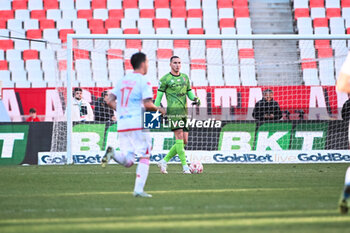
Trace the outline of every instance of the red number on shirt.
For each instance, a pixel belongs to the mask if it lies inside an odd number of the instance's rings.
[[[132,87],[122,87],[124,88],[120,89],[122,94],[121,97],[121,107],[127,107],[129,98],[132,90],[134,88]]]

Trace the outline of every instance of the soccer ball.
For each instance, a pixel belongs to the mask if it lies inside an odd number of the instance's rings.
[[[203,166],[201,162],[197,161],[198,162],[192,162],[190,165],[190,170],[192,174],[199,174],[203,172]]]

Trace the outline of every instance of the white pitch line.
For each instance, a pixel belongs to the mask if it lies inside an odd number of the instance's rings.
[[[274,192],[297,191],[304,190],[302,191],[312,190],[316,190],[312,187],[308,188],[304,187],[298,188],[248,188],[226,189],[204,189],[174,190],[161,190],[149,191],[149,193],[154,194],[192,194],[215,193],[229,193],[250,192],[255,192],[259,191],[266,192]],[[100,195],[130,195],[133,193],[129,191],[111,191],[109,192],[90,192],[58,193],[36,194],[28,194],[30,195],[21,194],[17,195],[13,194],[0,194],[0,197],[5,197],[9,198],[14,197],[18,198],[19,197],[47,197],[62,196],[60,197],[69,196],[77,196]]]
[[[135,171],[116,171],[110,172],[112,171],[104,172],[102,171],[98,172],[93,171],[89,172],[63,172],[65,173],[59,172],[50,172],[50,175],[61,175],[59,176],[66,175],[105,175],[116,174],[114,175],[121,174],[131,174],[135,175]],[[227,172],[213,171],[205,171],[204,174],[227,174]],[[170,171],[169,174],[183,174],[183,173],[180,168],[179,171]],[[162,174],[158,171],[150,171],[149,174]],[[28,176],[28,173],[17,173],[16,175],[24,176]],[[39,172],[35,173],[30,173],[30,175],[41,175],[44,173],[40,173]],[[197,176],[201,174],[193,174]]]
[[[214,219],[225,222],[232,220],[241,221],[243,217],[253,223],[257,220],[263,218],[268,221],[293,222],[293,220],[298,220],[295,222],[303,222],[303,219],[309,219],[308,223],[311,220],[330,219],[339,220],[341,221],[350,220],[350,216],[340,216],[342,215],[333,216],[338,212],[335,210],[321,210],[303,210],[271,211],[258,212],[214,213],[192,214],[169,214],[165,215],[153,214],[135,216],[105,217],[85,217],[53,218],[18,219],[0,219],[0,224],[16,224],[23,223],[21,224],[32,223],[48,224],[59,223],[76,223],[81,224],[94,222],[96,224],[108,222],[123,222],[130,225],[129,222],[140,224],[144,223],[144,222],[157,220],[158,222],[162,220],[171,219],[178,222],[186,218],[186,222],[191,221],[206,222],[206,220],[201,220],[199,219],[212,218],[214,222]],[[137,210],[154,210],[152,206],[148,208],[140,208]],[[306,215],[314,215],[312,216],[304,216]]]

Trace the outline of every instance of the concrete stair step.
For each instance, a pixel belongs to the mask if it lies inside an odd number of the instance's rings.
[[[258,85],[298,85],[302,84],[302,74],[300,64],[300,59],[297,48],[297,41],[254,41],[255,63]],[[294,34],[294,24],[291,4],[290,0],[249,0],[249,6],[252,24],[252,28],[253,34]]]
[[[296,57],[285,58],[282,56],[275,56],[277,57],[267,56],[263,57],[259,56],[255,56],[255,59],[257,63],[266,64],[266,65],[263,66],[268,66],[267,64],[272,64],[277,63],[275,64],[280,64],[287,62],[299,62],[300,60],[300,58]],[[283,65],[279,65],[281,66]]]
[[[277,77],[276,79],[272,80],[264,81],[258,80],[258,86],[275,86],[273,85],[280,86],[286,86],[301,85],[303,81],[295,79],[291,81],[286,82],[286,81]]]
[[[263,4],[263,3],[268,4],[268,3],[273,4],[290,4],[290,0],[249,0],[249,3],[252,4],[258,3]]]
[[[293,30],[289,29],[280,29],[266,28],[262,28],[260,29],[253,29],[253,34],[293,34],[294,32]]]
[[[251,19],[261,20],[268,21],[282,21],[290,23],[293,22],[292,16],[288,14],[284,14],[270,13],[253,13],[255,14],[251,14]]]
[[[258,8],[255,10],[260,11],[272,11],[277,10],[281,12],[288,12],[288,8],[291,6],[288,4],[269,4],[253,3],[249,3],[249,7],[254,7]]]

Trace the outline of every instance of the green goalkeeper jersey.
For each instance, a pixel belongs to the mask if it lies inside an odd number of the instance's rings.
[[[185,117],[187,114],[187,92],[191,90],[190,82],[188,77],[186,74],[180,73],[180,75],[176,76],[170,73],[168,73],[160,79],[158,91],[164,92],[166,94],[167,106],[167,114],[169,117],[182,118],[181,116]]]

